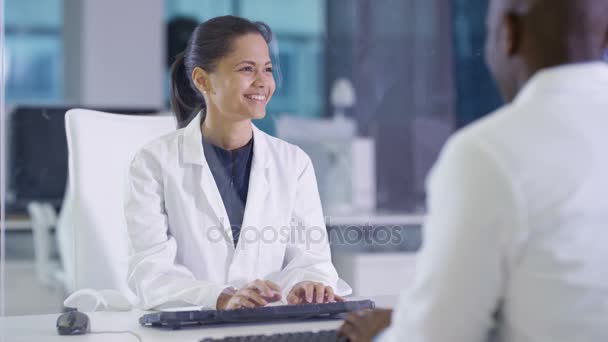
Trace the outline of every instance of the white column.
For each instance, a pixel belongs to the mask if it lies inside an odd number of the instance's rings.
[[[5,199],[5,179],[6,170],[5,166],[6,160],[5,136],[6,131],[5,124],[6,122],[4,97],[5,85],[5,56],[4,51],[5,47],[4,26],[4,1],[0,0],[0,272],[4,272],[5,268],[5,211],[4,207]],[[0,317],[5,316],[5,274],[0,274]]]
[[[67,103],[88,106],[131,107],[162,107],[164,103],[165,69],[165,0],[64,0],[64,27],[65,95]]]

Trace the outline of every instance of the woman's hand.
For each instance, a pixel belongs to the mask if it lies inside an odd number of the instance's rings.
[[[318,282],[306,281],[295,284],[287,297],[288,304],[318,303],[322,303],[340,301],[344,301],[343,297],[336,295],[331,287]]]
[[[217,310],[226,310],[242,308],[251,308],[264,306],[271,302],[277,301],[281,299],[280,287],[271,281],[258,279],[240,289],[235,291],[224,292],[218,297],[217,304]]]
[[[343,324],[339,330],[339,335],[348,337],[349,341],[354,342],[368,342],[380,332],[389,326],[391,322],[392,310],[384,309],[378,309],[374,310],[368,310],[350,313],[346,318]]]

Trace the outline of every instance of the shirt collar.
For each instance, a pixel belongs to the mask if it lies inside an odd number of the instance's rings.
[[[200,127],[202,116],[202,112],[199,112],[195,117],[183,130],[183,138],[181,142],[182,146],[183,160],[186,163],[204,166],[208,166],[205,156],[202,142],[202,135]],[[268,155],[266,141],[267,137],[265,133],[260,130],[252,123],[253,137],[253,156],[252,167],[259,166],[268,167],[271,163],[271,159]]]
[[[251,157],[253,143],[253,136],[248,143],[241,147],[233,150],[226,150],[209,142],[203,137],[202,142],[203,148],[208,164],[216,164],[216,166],[221,166],[225,167],[233,162],[239,163],[241,161],[247,160]]]
[[[525,85],[515,98],[514,105],[536,99],[540,96],[546,97],[567,95],[572,96],[573,92],[584,93],[590,95],[598,95],[605,96],[608,85],[608,63],[600,61],[565,65],[544,69],[536,73]]]

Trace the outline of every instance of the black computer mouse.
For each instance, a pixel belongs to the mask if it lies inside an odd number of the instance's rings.
[[[58,317],[56,325],[59,335],[76,335],[85,334],[90,332],[90,325],[88,316],[84,313],[77,311],[71,311],[62,314]]]

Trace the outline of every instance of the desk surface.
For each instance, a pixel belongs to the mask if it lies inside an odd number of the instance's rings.
[[[100,312],[88,313],[91,323],[91,332],[109,331],[114,332],[129,330],[138,334],[144,342],[180,341],[187,342],[195,342],[206,337],[220,338],[228,336],[293,332],[337,329],[341,324],[341,320],[327,320],[265,324],[227,325],[201,328],[201,327],[174,330],[160,329],[140,326],[138,322],[139,317],[146,312],[137,310],[126,312]],[[0,342],[47,341],[51,342],[108,341],[137,341],[137,338],[128,333],[118,334],[91,334],[65,337],[57,335],[55,325],[58,314],[45,315],[0,317]],[[372,297],[378,307],[392,307],[396,301],[394,296]]]
[[[346,214],[338,214],[326,215],[326,224],[334,226],[349,226],[372,225],[408,225],[419,226],[423,224],[426,215],[421,213],[417,214],[409,213],[395,213],[377,212],[366,212]],[[6,229],[11,231],[22,230],[31,230],[31,222],[28,215],[8,215],[5,222]]]
[[[384,225],[394,225],[399,226],[403,225],[408,226],[419,226],[423,225],[425,219],[425,215],[421,213],[417,214],[411,213],[396,213],[374,212],[367,213],[362,212],[360,213],[326,215],[325,220],[326,225],[331,226],[354,226],[369,225],[373,226]]]

